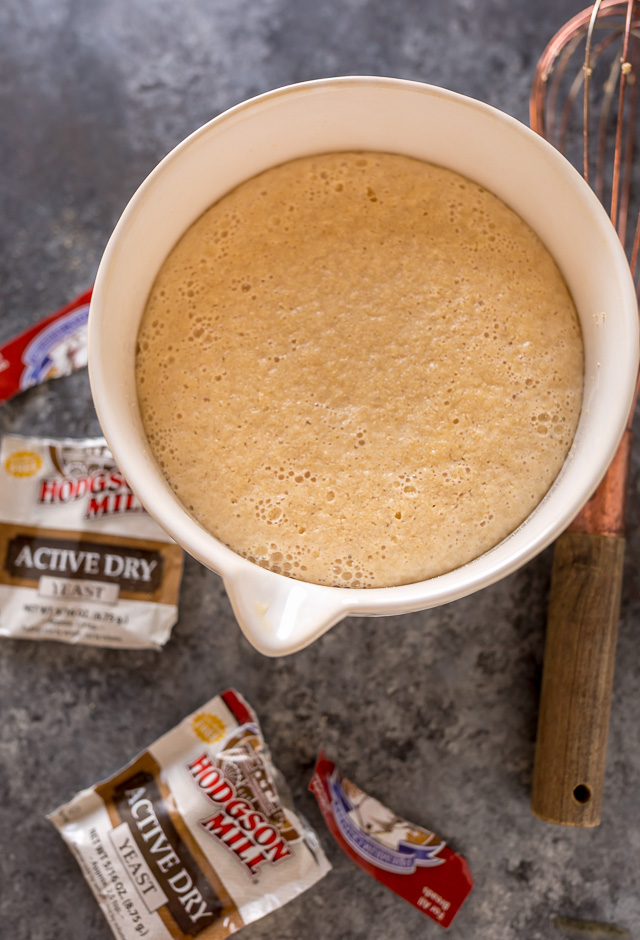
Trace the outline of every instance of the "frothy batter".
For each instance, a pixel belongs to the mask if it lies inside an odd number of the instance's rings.
[[[453,172],[401,156],[372,153],[332,153],[287,163],[247,181],[206,212],[185,234],[164,263],[149,298],[139,335],[137,377],[141,413],[151,448],[176,495],[203,526],[238,553],[263,566],[295,578],[345,587],[379,587],[419,581],[459,567],[497,544],[528,516],[552,484],[569,450],[580,412],[583,380],[583,353],[579,323],[569,292],[552,258],[532,230],[494,195]]]

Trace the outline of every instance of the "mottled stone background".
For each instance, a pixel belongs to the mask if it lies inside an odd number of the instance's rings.
[[[639,453],[635,451],[630,495],[628,548],[602,826],[590,831],[552,827],[532,817],[529,804],[551,554],[548,550],[522,570],[480,594],[433,611],[375,620],[349,619],[299,655],[276,661],[263,658],[241,636],[218,577],[188,559],[181,595],[181,617],[164,652],[134,652],[2,640],[0,648],[0,934],[8,940],[107,940],[111,935],[75,862],[44,815],[77,792],[118,769],[139,750],[227,685],[235,684],[252,702],[300,808],[317,828],[335,870],[308,894],[245,930],[246,939],[390,940],[438,935],[440,928],[357,869],[333,843],[306,788],[318,746],[322,744],[351,777],[402,815],[433,828],[468,859],[477,885],[449,933],[456,940],[539,940],[556,936],[553,915],[617,922],[640,936],[640,635]],[[278,85],[329,75],[367,73],[426,80],[483,99],[524,121],[536,60],[558,27],[581,8],[580,0],[395,0],[214,0],[178,3],[167,0],[5,0],[0,9],[0,343],[91,285],[105,242],[131,194],[160,158],[187,134],[228,106]],[[85,371],[26,393],[0,408],[0,431],[79,436],[99,433]]]

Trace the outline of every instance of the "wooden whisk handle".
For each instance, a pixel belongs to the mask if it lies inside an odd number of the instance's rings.
[[[552,823],[580,827],[591,827],[600,824],[611,697],[613,681],[625,546],[624,537],[569,530],[561,535],[555,545],[545,650],[531,807],[535,816]]]

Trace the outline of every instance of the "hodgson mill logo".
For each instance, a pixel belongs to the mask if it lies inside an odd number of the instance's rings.
[[[106,445],[98,444],[90,448],[67,445],[50,447],[50,458],[59,475],[44,478],[39,482],[38,503],[45,505],[60,505],[87,498],[87,504],[84,518],[90,520],[118,514],[144,511],[141,504],[128,485]]]

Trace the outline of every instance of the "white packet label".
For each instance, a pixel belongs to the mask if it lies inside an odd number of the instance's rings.
[[[331,869],[315,835],[291,806],[284,805],[283,795],[255,713],[235,690],[230,689],[204,705],[152,745],[114,777],[80,793],[49,816],[77,860],[115,936],[123,940],[184,940],[197,936],[204,940],[219,940],[288,902],[324,876]]]
[[[5,436],[0,453],[0,635],[17,638],[48,639],[99,646],[130,648],[160,648],[167,640],[178,615],[178,596],[183,564],[183,552],[143,509],[121,474],[103,438],[80,440]]]

